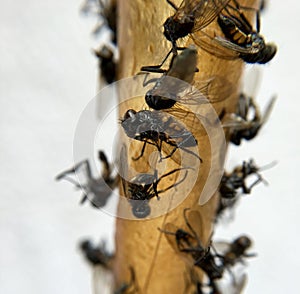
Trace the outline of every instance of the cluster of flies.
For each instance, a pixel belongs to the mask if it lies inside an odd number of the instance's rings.
[[[183,105],[199,105],[207,103],[217,103],[228,98],[231,87],[225,80],[215,76],[199,84],[194,84],[196,91],[191,85],[197,72],[197,46],[220,59],[241,59],[247,63],[265,64],[273,58],[277,49],[273,43],[266,43],[260,32],[260,13],[265,3],[261,1],[261,9],[240,6],[237,0],[183,0],[178,7],[170,0],[166,1],[175,12],[163,24],[164,36],[171,44],[171,48],[161,64],[141,67],[141,71],[147,73],[142,86],[152,85],[145,95],[145,102],[150,109],[140,110],[128,109],[120,121],[122,128],[128,137],[143,143],[140,153],[131,160],[138,161],[143,157],[148,146],[154,147],[160,155],[160,161],[171,159],[177,162],[176,155],[178,150],[193,156],[202,163],[202,158],[190,148],[198,146],[198,142],[192,131],[188,130],[180,120],[195,119],[192,113],[188,113]],[[88,159],[57,175],[57,180],[66,179],[83,191],[82,204],[88,199],[93,207],[100,208],[105,206],[113,191],[121,182],[125,196],[131,206],[133,215],[141,220],[151,214],[150,200],[155,197],[158,201],[162,194],[184,182],[190,169],[183,167],[174,169],[160,176],[156,169],[151,173],[142,173],[128,180],[119,175],[113,175],[113,167],[102,150],[97,155],[102,165],[102,175],[94,178]],[[240,293],[246,281],[245,274],[237,279],[232,272],[233,266],[238,263],[244,263],[244,259],[254,255],[247,252],[252,243],[249,237],[241,236],[226,244],[225,249],[217,250],[217,243],[209,242],[203,245],[204,236],[199,236],[197,232],[203,232],[202,225],[203,221],[198,211],[186,209],[182,212],[186,228],[179,228],[170,222],[160,229],[175,251],[192,265],[202,270],[207,278],[207,282],[202,282],[193,275],[192,281],[197,293],[222,293],[218,286],[218,282],[223,276],[224,272],[228,272],[232,277],[235,293]],[[224,128],[229,128],[230,142],[239,146],[242,141],[254,139],[270,115],[275,99],[271,99],[263,114],[253,98],[241,92],[235,114],[222,112],[219,116]],[[227,210],[232,210],[242,194],[249,194],[254,186],[261,182],[267,183],[260,174],[261,169],[251,160],[235,168],[230,172],[225,172],[219,186],[220,197],[216,221]],[[102,0],[87,0],[81,11],[95,13],[100,20],[94,32],[99,34],[104,24],[112,31],[112,44],[117,45],[116,16],[117,9],[115,0],[104,4]],[[108,252],[103,244],[94,247],[90,241],[85,241],[80,245],[85,256],[92,265],[99,265],[110,270],[114,255]],[[106,44],[94,52],[98,58],[102,75],[108,84],[116,80],[116,65],[113,51]],[[129,265],[130,280],[119,287],[114,293],[136,293],[137,286],[134,269]],[[182,171],[185,176],[166,187],[160,189],[161,181]],[[189,35],[195,44],[187,48],[177,46],[178,41]],[[244,12],[249,10],[256,13],[256,28],[252,27]],[[209,34],[209,25],[216,20],[222,34]],[[147,80],[149,72],[162,74],[158,78]],[[127,169],[127,161],[121,158],[120,162],[122,171]],[[76,174],[81,172],[85,180],[79,183]],[[256,177],[252,184],[247,184],[247,179],[252,176]],[[171,55],[168,68],[164,70],[163,65]],[[223,83],[222,90],[217,86]]]

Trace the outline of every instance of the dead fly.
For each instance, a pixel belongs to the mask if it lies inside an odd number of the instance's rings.
[[[114,291],[114,294],[128,294],[139,293],[138,287],[136,283],[136,279],[134,270],[132,266],[129,267],[130,271],[130,281],[128,282],[124,282],[119,288]]]
[[[217,211],[217,218],[227,209],[233,208],[236,204],[241,194],[250,194],[253,187],[261,182],[267,183],[262,177],[259,172],[275,164],[273,163],[264,167],[257,167],[252,159],[248,162],[244,161],[242,165],[235,167],[231,173],[227,173],[225,172],[221,180],[219,189],[220,195],[220,200],[219,205]],[[250,175],[256,175],[256,180],[249,186],[247,186],[246,180]]]
[[[88,199],[94,207],[99,208],[105,206],[111,194],[113,189],[117,186],[119,180],[119,176],[112,177],[112,167],[108,161],[106,156],[103,151],[99,151],[98,157],[102,164],[102,176],[98,178],[94,178],[92,175],[90,164],[88,160],[85,160],[77,164],[72,168],[61,173],[56,177],[56,180],[60,180],[62,179],[67,180],[75,185],[77,189],[82,189],[84,194],[82,199],[80,203],[82,204]],[[80,183],[68,175],[76,175],[76,173],[82,171],[86,179],[86,183]]]
[[[104,44],[98,49],[93,51],[98,59],[99,63],[99,67],[101,74],[105,81],[109,84],[113,83],[116,79],[116,67],[117,67],[115,54],[116,50],[117,42],[117,28],[116,24],[117,16],[117,12],[116,1],[112,0],[105,1],[105,4],[103,0],[86,0],[82,7],[81,11],[86,14],[91,14],[96,15],[99,19],[95,29],[94,28],[93,34],[98,35],[101,31],[104,24],[110,29],[111,33],[111,37],[112,45],[110,43]]]
[[[94,246],[89,240],[85,240],[80,242],[80,248],[82,251],[87,261],[96,266],[96,265],[100,265],[104,268],[106,269],[110,269],[111,267],[111,262],[114,256],[114,255],[108,252],[106,248],[105,243],[103,242],[98,246]]]
[[[221,182],[219,190],[221,194],[221,197],[226,198],[234,198],[237,194],[239,189],[241,189],[243,194],[250,194],[253,187],[261,182],[266,182],[259,173],[262,169],[256,166],[252,158],[249,162],[244,161],[242,165],[237,167],[230,173],[224,173]],[[251,175],[256,175],[257,179],[248,188],[246,182],[246,178]]]
[[[242,93],[239,98],[237,109],[237,111],[228,121],[223,124],[224,127],[229,127],[231,131],[230,138],[230,142],[236,145],[240,145],[242,140],[243,139],[248,141],[256,137],[262,127],[268,119],[273,108],[276,100],[275,96],[271,99],[262,115],[258,106],[253,98],[249,97]],[[252,113],[252,119],[250,116]]]
[[[253,10],[252,8],[240,7],[236,1],[233,1],[237,7],[227,6],[218,18],[218,23],[225,37],[216,36],[214,39],[206,34],[202,34],[199,38],[194,40],[201,48],[218,57],[228,59],[233,59],[240,58],[248,63],[255,63],[264,64],[270,61],[275,56],[277,49],[276,45],[272,43],[266,43],[262,35],[260,35],[260,21],[259,10],[257,13],[256,29],[254,29],[241,10],[242,9],[249,9]],[[206,38],[209,41],[205,41]]]
[[[183,178],[177,182],[161,190],[157,188],[159,184],[162,179],[187,168],[177,168],[165,174],[158,178],[158,172],[156,169],[153,174],[148,174],[146,173],[138,175],[129,181],[122,178],[123,189],[125,196],[128,200],[132,208],[132,212],[135,217],[140,218],[145,218],[151,213],[151,209],[149,205],[150,200],[155,197],[159,200],[160,199],[159,194],[164,193],[169,190],[176,187],[184,181],[187,175],[188,171],[186,171]]]
[[[184,218],[188,231],[180,228],[171,223],[166,224],[163,230],[161,230],[165,235],[168,241],[172,247],[178,254],[191,263],[203,270],[209,279],[210,283],[209,284],[210,286],[214,286],[214,280],[221,278],[225,269],[222,263],[217,264],[217,258],[210,250],[209,243],[204,245],[201,240],[204,236],[203,235],[199,237],[199,233],[203,234],[204,230],[202,226],[203,221],[199,212],[197,211],[189,211],[188,216],[187,213],[188,209],[184,209]]]
[[[203,29],[211,23],[219,14],[223,9],[230,1],[230,0],[183,0],[178,8],[171,0],[167,0],[168,4],[169,4],[176,10],[175,14],[167,19],[163,25],[164,27],[164,34],[167,40],[169,40],[172,44],[172,51],[174,55],[177,55],[177,40],[181,38],[185,37],[189,34],[194,33]]]
[[[143,155],[147,144],[155,146],[160,153],[161,159],[171,158],[177,149],[180,149],[194,156],[202,162],[202,159],[197,154],[187,148],[198,146],[197,145],[197,141],[191,132],[181,123],[174,117],[163,112],[158,111],[142,110],[138,112],[132,109],[128,109],[121,121],[121,124],[125,132],[128,137],[139,141],[144,142],[140,155],[133,160],[139,160]],[[164,157],[162,157],[162,150],[168,150],[168,154]]]
[[[236,263],[241,262],[239,263],[244,263],[244,259],[249,257],[253,257],[256,255],[251,253],[251,254],[246,251],[251,247],[252,243],[251,239],[247,236],[245,235],[241,235],[235,239],[231,242],[214,242],[214,247],[218,252],[222,254],[222,261],[224,265],[233,267]]]
[[[177,103],[194,105],[198,105],[210,102],[211,103],[217,102],[227,99],[232,89],[231,85],[226,80],[216,76],[193,87],[191,84],[194,78],[195,72],[198,71],[196,67],[197,63],[197,51],[193,45],[184,49],[182,53],[172,58],[172,61],[168,70],[161,69],[156,66],[148,66],[140,68],[143,71],[164,73],[160,78],[144,81],[144,86],[153,82],[156,84],[145,94],[145,100],[148,106],[156,110],[163,110],[171,108]],[[179,112],[180,108],[175,110]],[[185,113],[187,111],[182,109]]]

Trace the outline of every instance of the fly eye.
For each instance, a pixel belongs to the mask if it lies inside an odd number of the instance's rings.
[[[126,120],[130,118],[134,118],[134,117],[136,113],[136,111],[132,109],[128,109],[130,110],[127,110],[124,116],[124,119],[122,120]]]

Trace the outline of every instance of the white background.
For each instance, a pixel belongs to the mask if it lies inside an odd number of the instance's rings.
[[[78,9],[81,1],[39,1],[35,0],[21,1],[2,0],[0,4],[0,91],[1,95],[0,156],[1,164],[0,241],[0,294],[31,293],[91,293],[91,271],[83,261],[75,245],[81,237],[90,237],[96,241],[103,237],[113,246],[113,218],[87,206],[79,207],[80,192],[75,193],[69,183],[55,183],[54,178],[57,173],[72,165],[72,139],[78,118],[85,105],[95,95],[97,82],[97,62],[89,51],[92,44],[90,33],[92,22],[79,16]],[[233,223],[217,231],[217,235],[229,239],[241,233],[248,233],[256,239],[254,250],[259,256],[250,261],[249,282],[246,293],[291,293],[298,288],[297,278],[300,271],[298,219],[300,204],[298,180],[300,162],[299,157],[299,65],[299,1],[272,1],[262,21],[262,31],[267,40],[275,40],[280,50],[273,61],[264,67],[264,76],[258,98],[260,104],[265,105],[273,93],[278,95],[277,103],[270,119],[258,138],[252,142],[243,144],[240,148],[231,147],[228,165],[232,166],[252,156],[261,166],[278,159],[279,165],[263,174],[270,184],[257,186],[252,195],[244,198],[237,212]],[[102,141],[102,149],[110,152],[112,139],[107,137]]]

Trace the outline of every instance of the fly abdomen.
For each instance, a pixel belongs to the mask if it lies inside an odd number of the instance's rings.
[[[233,20],[235,19],[227,17],[224,15],[220,15],[218,18],[218,23],[222,30],[226,38],[230,40],[236,44],[241,46],[245,46],[250,43],[249,36],[242,31],[238,26],[238,24]]]

